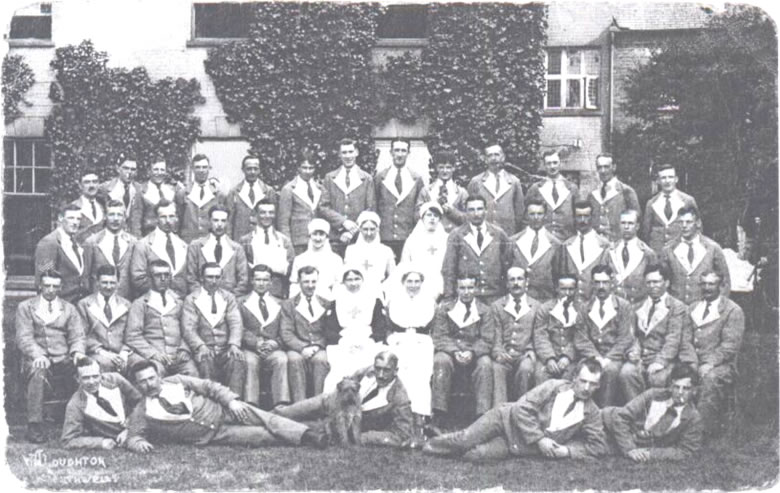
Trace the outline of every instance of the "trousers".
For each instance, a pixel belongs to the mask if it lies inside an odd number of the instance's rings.
[[[456,364],[454,357],[444,352],[435,352],[434,357],[434,367],[432,395],[432,409],[444,412],[448,412],[453,375],[457,372],[465,372],[470,375],[471,383],[476,400],[476,413],[479,415],[484,413],[492,407],[493,391],[492,361],[488,355],[473,358],[471,362],[467,365]]]

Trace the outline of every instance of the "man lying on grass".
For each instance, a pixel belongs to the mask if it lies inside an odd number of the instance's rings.
[[[286,418],[268,413],[239,400],[237,395],[228,388],[213,381],[180,375],[161,378],[154,364],[146,361],[134,365],[131,371],[138,388],[145,397],[136,407],[129,417],[128,428],[127,449],[145,454],[154,448],[148,439],[198,445],[219,444],[259,447],[278,444],[301,444],[324,448],[327,444],[324,434],[310,430],[307,426]]]
[[[463,459],[471,461],[481,461],[503,459],[513,456],[542,456],[558,459],[570,457],[576,459],[597,457],[606,453],[607,447],[600,411],[591,398],[599,384],[602,366],[593,357],[580,361],[573,382],[556,379],[549,380],[527,392],[516,402],[506,403],[487,412],[468,428],[431,439],[423,448],[423,452],[435,455],[462,455]]]

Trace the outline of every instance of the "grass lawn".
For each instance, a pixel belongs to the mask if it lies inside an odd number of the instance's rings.
[[[462,489],[469,490],[498,487],[508,490],[629,490],[737,489],[768,487],[777,480],[778,470],[777,430],[771,425],[762,426],[754,425],[743,429],[736,440],[720,439],[706,446],[699,455],[683,463],[659,463],[639,466],[626,459],[613,457],[587,462],[555,462],[539,459],[518,459],[483,465],[474,465],[453,460],[426,456],[421,453],[374,448],[334,448],[324,451],[287,447],[251,449],[216,446],[197,448],[177,445],[159,446],[151,455],[140,455],[124,451],[70,451],[60,448],[55,441],[40,447],[22,441],[23,427],[12,427],[7,450],[8,467],[27,487],[39,489],[61,489],[137,490],[152,489],[179,490],[228,490],[247,489],[273,491],[284,490],[398,490],[417,489],[440,490]],[[41,450],[47,457],[37,464],[31,459],[36,450]]]

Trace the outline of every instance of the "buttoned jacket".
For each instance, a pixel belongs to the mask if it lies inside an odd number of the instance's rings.
[[[494,360],[499,353],[506,352],[511,348],[517,351],[522,352],[533,350],[533,334],[538,311],[541,306],[539,302],[530,296],[526,296],[527,309],[519,318],[515,318],[515,314],[509,312],[506,308],[508,304],[515,304],[511,294],[507,294],[491,304],[494,320],[496,325],[492,356]]]
[[[39,240],[34,253],[35,272],[35,280],[36,286],[40,285],[41,274],[47,270],[53,269],[60,273],[62,280],[60,297],[70,302],[74,303],[90,292],[91,282],[91,271],[93,252],[92,246],[80,244],[82,261],[82,267],[81,272],[76,264],[65,251],[59,237],[59,227]]]
[[[125,343],[146,360],[156,355],[174,355],[180,350],[190,352],[189,348],[183,339],[180,318],[183,303],[180,297],[169,289],[166,293],[166,306],[173,302],[173,307],[165,313],[161,313],[158,309],[149,304],[150,292],[148,292],[133,302],[130,309],[125,339]]]
[[[690,207],[698,208],[695,199],[691,196],[681,191],[677,190],[675,192],[682,202],[679,207],[673,208],[671,221],[667,222],[666,218],[661,216],[656,209],[661,209],[665,202],[665,196],[663,192],[659,192],[649,199],[645,207],[641,230],[643,238],[653,250],[660,254],[664,247],[671,242],[680,238],[682,231],[677,216],[679,209]],[[658,201],[659,205],[655,206]]]
[[[141,183],[134,181],[130,183],[130,201],[128,205],[125,209],[126,229],[129,233],[137,238],[141,238],[141,225],[140,216],[134,218],[132,212],[140,206],[136,203],[142,201]],[[98,194],[102,199],[104,204],[108,204],[109,200],[117,200],[124,203],[124,187],[117,189],[118,193],[114,191],[120,180],[119,176],[114,178],[105,182],[100,185]]]
[[[82,212],[80,216],[80,221],[78,230],[75,236],[79,243],[84,243],[86,239],[101,230],[105,224],[105,209],[100,200],[96,198],[95,203],[96,209],[102,213],[101,221],[95,222],[89,217]],[[79,197],[68,205],[81,207],[82,209],[83,197]]]
[[[284,300],[268,295],[278,306],[278,311],[274,311],[267,305],[270,321],[261,320],[258,316],[260,311],[248,306],[248,301],[251,297],[251,293],[238,298],[237,302],[241,316],[243,325],[242,346],[246,350],[256,351],[259,343],[271,340],[275,341],[281,349],[283,342],[281,336],[281,305]]]
[[[528,291],[531,296],[539,301],[545,301],[555,297],[554,284],[557,274],[558,265],[556,261],[561,244],[560,240],[545,228],[540,231],[549,244],[549,248],[543,253],[535,253],[534,257],[530,257],[530,249],[526,249],[523,240],[525,234],[533,230],[527,227],[509,238],[512,245],[512,260],[511,265],[521,267],[525,270],[528,283]]]
[[[150,180],[140,184],[138,190],[139,194],[138,199],[133,201],[128,216],[128,230],[140,238],[146,235],[156,228],[158,219],[154,209],[157,203],[151,201],[147,195],[150,186],[156,186]],[[176,188],[174,184],[161,183],[162,197],[171,202],[175,202]]]
[[[311,302],[317,301],[323,307],[323,312],[319,318],[312,322],[308,320],[295,309],[303,296],[299,294],[290,299],[283,301],[281,305],[281,322],[280,329],[281,337],[286,347],[299,353],[308,346],[319,346],[322,350],[327,346],[326,333],[331,330],[339,330],[330,328],[334,321],[335,313],[333,309],[333,303],[315,294]]]
[[[487,171],[478,174],[471,179],[467,187],[468,194],[483,197],[486,203],[486,213],[485,220],[502,228],[507,235],[513,235],[523,228],[523,219],[525,215],[525,202],[520,179],[503,169],[500,175],[502,183],[499,188],[498,196],[494,195],[495,191],[488,190],[485,183],[488,177]]]
[[[204,287],[199,287],[185,298],[182,308],[181,319],[182,336],[192,351],[197,351],[199,347],[205,345],[212,349],[225,350],[229,344],[240,349],[243,329],[241,317],[235,297],[229,292],[223,289],[219,289],[214,293],[219,295],[225,303],[224,311],[217,322],[213,323],[207,319],[203,312],[204,307],[198,305],[197,300],[205,291]]]
[[[383,242],[394,241],[405,241],[417,223],[419,207],[429,199],[428,193],[422,178],[412,171],[407,169],[412,181],[407,184],[407,178],[403,178],[403,195],[399,196],[393,183],[386,183],[387,175],[395,167],[391,166],[378,172],[374,178],[376,209],[380,219],[380,237]]]
[[[713,270],[719,273],[721,277],[721,295],[729,297],[731,288],[729,270],[721,247],[714,241],[702,235],[698,235],[699,243],[703,248],[701,256],[697,253],[694,258],[694,270],[689,270],[687,266],[687,253],[683,253],[685,264],[675,251],[680,244],[685,242],[680,238],[673,241],[663,248],[661,261],[666,267],[670,276],[670,283],[669,292],[681,301],[689,305],[703,298],[700,286],[701,275],[708,270]],[[681,249],[687,252],[687,245]]]
[[[131,304],[128,300],[118,295],[113,296],[117,306],[113,311],[111,320],[106,319],[105,314],[98,301],[99,293],[95,293],[79,301],[76,307],[79,314],[86,325],[86,347],[89,354],[93,354],[100,349],[118,353],[131,350],[125,343],[125,336]]]
[[[570,363],[575,363],[577,355],[574,340],[576,331],[581,323],[578,305],[572,300],[573,318],[568,325],[551,314],[558,301],[556,297],[541,305],[537,311],[534,327],[534,347],[538,360],[543,364],[550,360],[557,360],[562,356],[566,356]]]
[[[126,243],[125,251],[120,253],[120,259],[118,265],[114,264],[113,253],[113,242],[104,242],[107,232],[105,228],[94,235],[90,236],[85,242],[92,250],[92,265],[90,269],[93,286],[97,286],[97,273],[99,268],[103,266],[108,265],[115,267],[118,273],[118,277],[117,294],[128,299],[132,298],[131,268],[133,252],[134,247],[138,240],[134,235],[124,231],[119,231],[119,238]]]
[[[682,344],[683,330],[686,323],[687,311],[687,306],[669,294],[664,300],[665,312],[663,314],[657,307],[648,327],[647,318],[648,313],[641,309],[646,300],[641,300],[634,305],[635,329],[635,341],[633,350],[639,353],[643,364],[659,363],[667,368],[676,361]]]
[[[154,261],[161,260],[168,262],[167,258],[162,257],[154,251],[153,246],[158,229],[153,231],[134,245],[130,271],[133,291],[136,297],[148,291],[152,287],[149,269],[150,264]],[[171,270],[171,289],[177,292],[180,296],[184,296],[188,293],[187,286],[187,245],[180,239],[182,243],[174,242],[175,268]],[[171,233],[172,237],[178,238],[175,233]]]
[[[615,178],[613,187],[608,187],[606,200],[602,202],[601,191],[601,181],[589,195],[588,199],[592,207],[592,225],[595,230],[613,242],[621,239],[620,215],[624,210],[631,209],[641,214],[640,206],[636,192],[632,187]]]
[[[573,211],[573,204],[578,199],[579,193],[578,187],[570,181],[560,176],[557,182],[562,185],[568,193],[565,198],[562,199],[563,191],[559,189],[559,202],[553,205],[551,196],[541,191],[543,186],[549,179],[543,180],[534,184],[529,188],[526,199],[527,202],[538,200],[544,201],[546,205],[546,209],[544,223],[545,227],[557,237],[561,241],[563,241],[575,233]]]
[[[458,301],[443,302],[437,309],[434,318],[433,332],[432,337],[436,352],[443,352],[451,355],[459,351],[470,351],[474,353],[475,358],[490,354],[493,347],[496,330],[496,322],[491,308],[475,299],[476,309],[479,319],[471,324],[461,327],[450,318],[449,313]]]
[[[615,294],[633,303],[644,298],[647,294],[644,272],[647,266],[658,263],[658,257],[654,251],[646,244],[637,238],[636,244],[641,252],[641,258],[637,263],[636,259],[629,257],[629,263],[626,270],[622,261],[622,240],[614,243],[608,250],[608,264],[612,269],[615,276]]]
[[[322,184],[322,194],[319,205],[319,215],[330,223],[331,227],[330,235],[331,239],[337,238],[341,233],[342,224],[347,220],[356,222],[359,214],[365,210],[376,211],[375,189],[372,177],[367,173],[355,165],[350,172],[350,186],[354,185],[353,180],[361,180],[359,184],[346,195],[336,182],[342,167],[326,174]]]
[[[269,241],[284,251],[284,254],[287,264],[286,268],[282,273],[280,268],[273,262],[261,258],[255,259],[253,245],[252,245],[255,235],[263,235],[256,228],[241,238],[237,241],[244,251],[247,264],[247,274],[248,278],[247,282],[246,291],[251,289],[252,268],[256,265],[265,263],[271,268],[272,274],[272,278],[270,291],[274,296],[281,297],[285,295],[286,289],[289,282],[289,277],[295,257],[295,252],[293,244],[288,236],[281,232],[272,228],[269,232]]]
[[[312,202],[307,195],[301,196],[296,192],[296,184],[300,178],[296,177],[282,187],[277,208],[277,228],[292,241],[293,245],[300,247],[307,245],[309,236],[308,229],[309,222],[317,216],[322,193],[322,186],[313,179],[310,180],[316,202]]]
[[[254,213],[254,205],[262,199],[266,199],[276,203],[277,199],[277,193],[272,187],[258,178],[256,183],[261,192],[254,195],[255,203],[250,207],[242,196],[241,191],[246,182],[244,179],[230,190],[226,198],[225,204],[230,212],[228,227],[228,234],[233,240],[237,241],[243,236],[251,232],[256,224],[256,217]]]
[[[614,316],[600,328],[589,315],[599,300],[595,296],[587,303],[580,306],[578,317],[581,321],[575,334],[575,347],[580,358],[605,357],[618,362],[623,361],[626,354],[633,342],[634,326],[635,319],[631,303],[619,297],[613,295],[611,299],[615,312]]]
[[[177,190],[175,196],[175,200],[179,217],[179,235],[185,242],[189,243],[196,239],[208,235],[210,222],[209,211],[214,205],[224,205],[225,201],[225,197],[211,181],[207,181],[206,188],[211,189],[212,197],[206,202],[199,206],[190,199],[189,195],[196,186],[199,190],[199,184],[193,183],[186,187]]]
[[[681,362],[691,364],[697,367],[705,364],[713,367],[721,365],[734,365],[741,346],[745,328],[744,314],[739,305],[727,298],[719,297],[717,306],[718,314],[717,318],[713,318],[713,314],[698,323],[692,316],[697,304],[690,305],[687,311],[686,324],[683,335],[683,344],[679,357]]]
[[[247,258],[244,249],[240,244],[230,239],[227,235],[223,235],[220,242],[223,246],[223,257],[219,263],[222,269],[222,277],[218,286],[229,291],[235,295],[240,295],[247,292],[249,283]],[[192,241],[187,249],[186,272],[188,292],[193,292],[202,285],[200,279],[202,265],[208,262],[204,252],[208,237],[204,237]],[[225,245],[229,246],[232,250],[232,254],[228,259]],[[208,253],[213,259],[213,251]]]
[[[61,299],[56,300],[61,304],[62,309],[60,314],[53,320],[49,322],[44,321],[36,312],[39,308],[39,303],[47,303],[40,295],[21,302],[17,307],[15,320],[16,328],[16,342],[17,346],[24,357],[31,360],[44,356],[50,359],[59,360],[77,353],[86,354],[86,348],[84,322],[73,305]]]
[[[558,258],[554,261],[557,266],[557,272],[576,274],[578,280],[577,289],[577,301],[581,303],[589,299],[592,293],[592,268],[598,265],[607,265],[609,261],[609,255],[608,251],[610,244],[607,239],[596,233],[598,244],[599,253],[588,257],[589,252],[586,252],[586,264],[579,268],[570,251],[570,247],[576,250],[579,235],[575,234],[562,243],[558,251]]]

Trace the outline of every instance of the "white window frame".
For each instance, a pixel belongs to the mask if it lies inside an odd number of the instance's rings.
[[[585,55],[586,51],[598,51],[598,48],[590,48],[586,47],[574,48],[555,47],[546,49],[544,61],[545,75],[545,93],[543,102],[545,110],[579,110],[583,109],[594,110],[599,109],[598,100],[600,88],[597,87],[595,100],[591,97],[589,89],[592,84],[598,84],[599,80],[599,75],[589,75],[586,70]],[[547,81],[556,80],[560,81],[560,106],[548,106],[547,89]],[[566,101],[568,93],[568,81],[577,79],[580,83],[579,86],[579,106],[566,106]],[[560,74],[549,74],[549,54],[550,50],[560,50],[561,54],[561,67]],[[569,62],[569,53],[576,51],[580,59],[580,72],[575,74],[568,72]]]
[[[12,190],[4,190],[4,195],[17,196],[37,196],[44,197],[49,195],[49,191],[39,191],[36,182],[36,169],[48,169],[53,173],[54,166],[53,161],[53,149],[50,149],[51,165],[50,167],[36,165],[36,144],[50,145],[44,138],[22,138],[6,137],[3,141],[11,143],[13,150],[13,157],[11,163],[6,163],[3,172],[11,171],[14,177]],[[27,142],[31,143],[31,166],[21,166],[17,165],[18,160],[17,153],[18,155],[17,144],[23,142]],[[17,191],[18,186],[17,169],[27,169],[31,170],[31,186],[32,192],[23,192]]]

